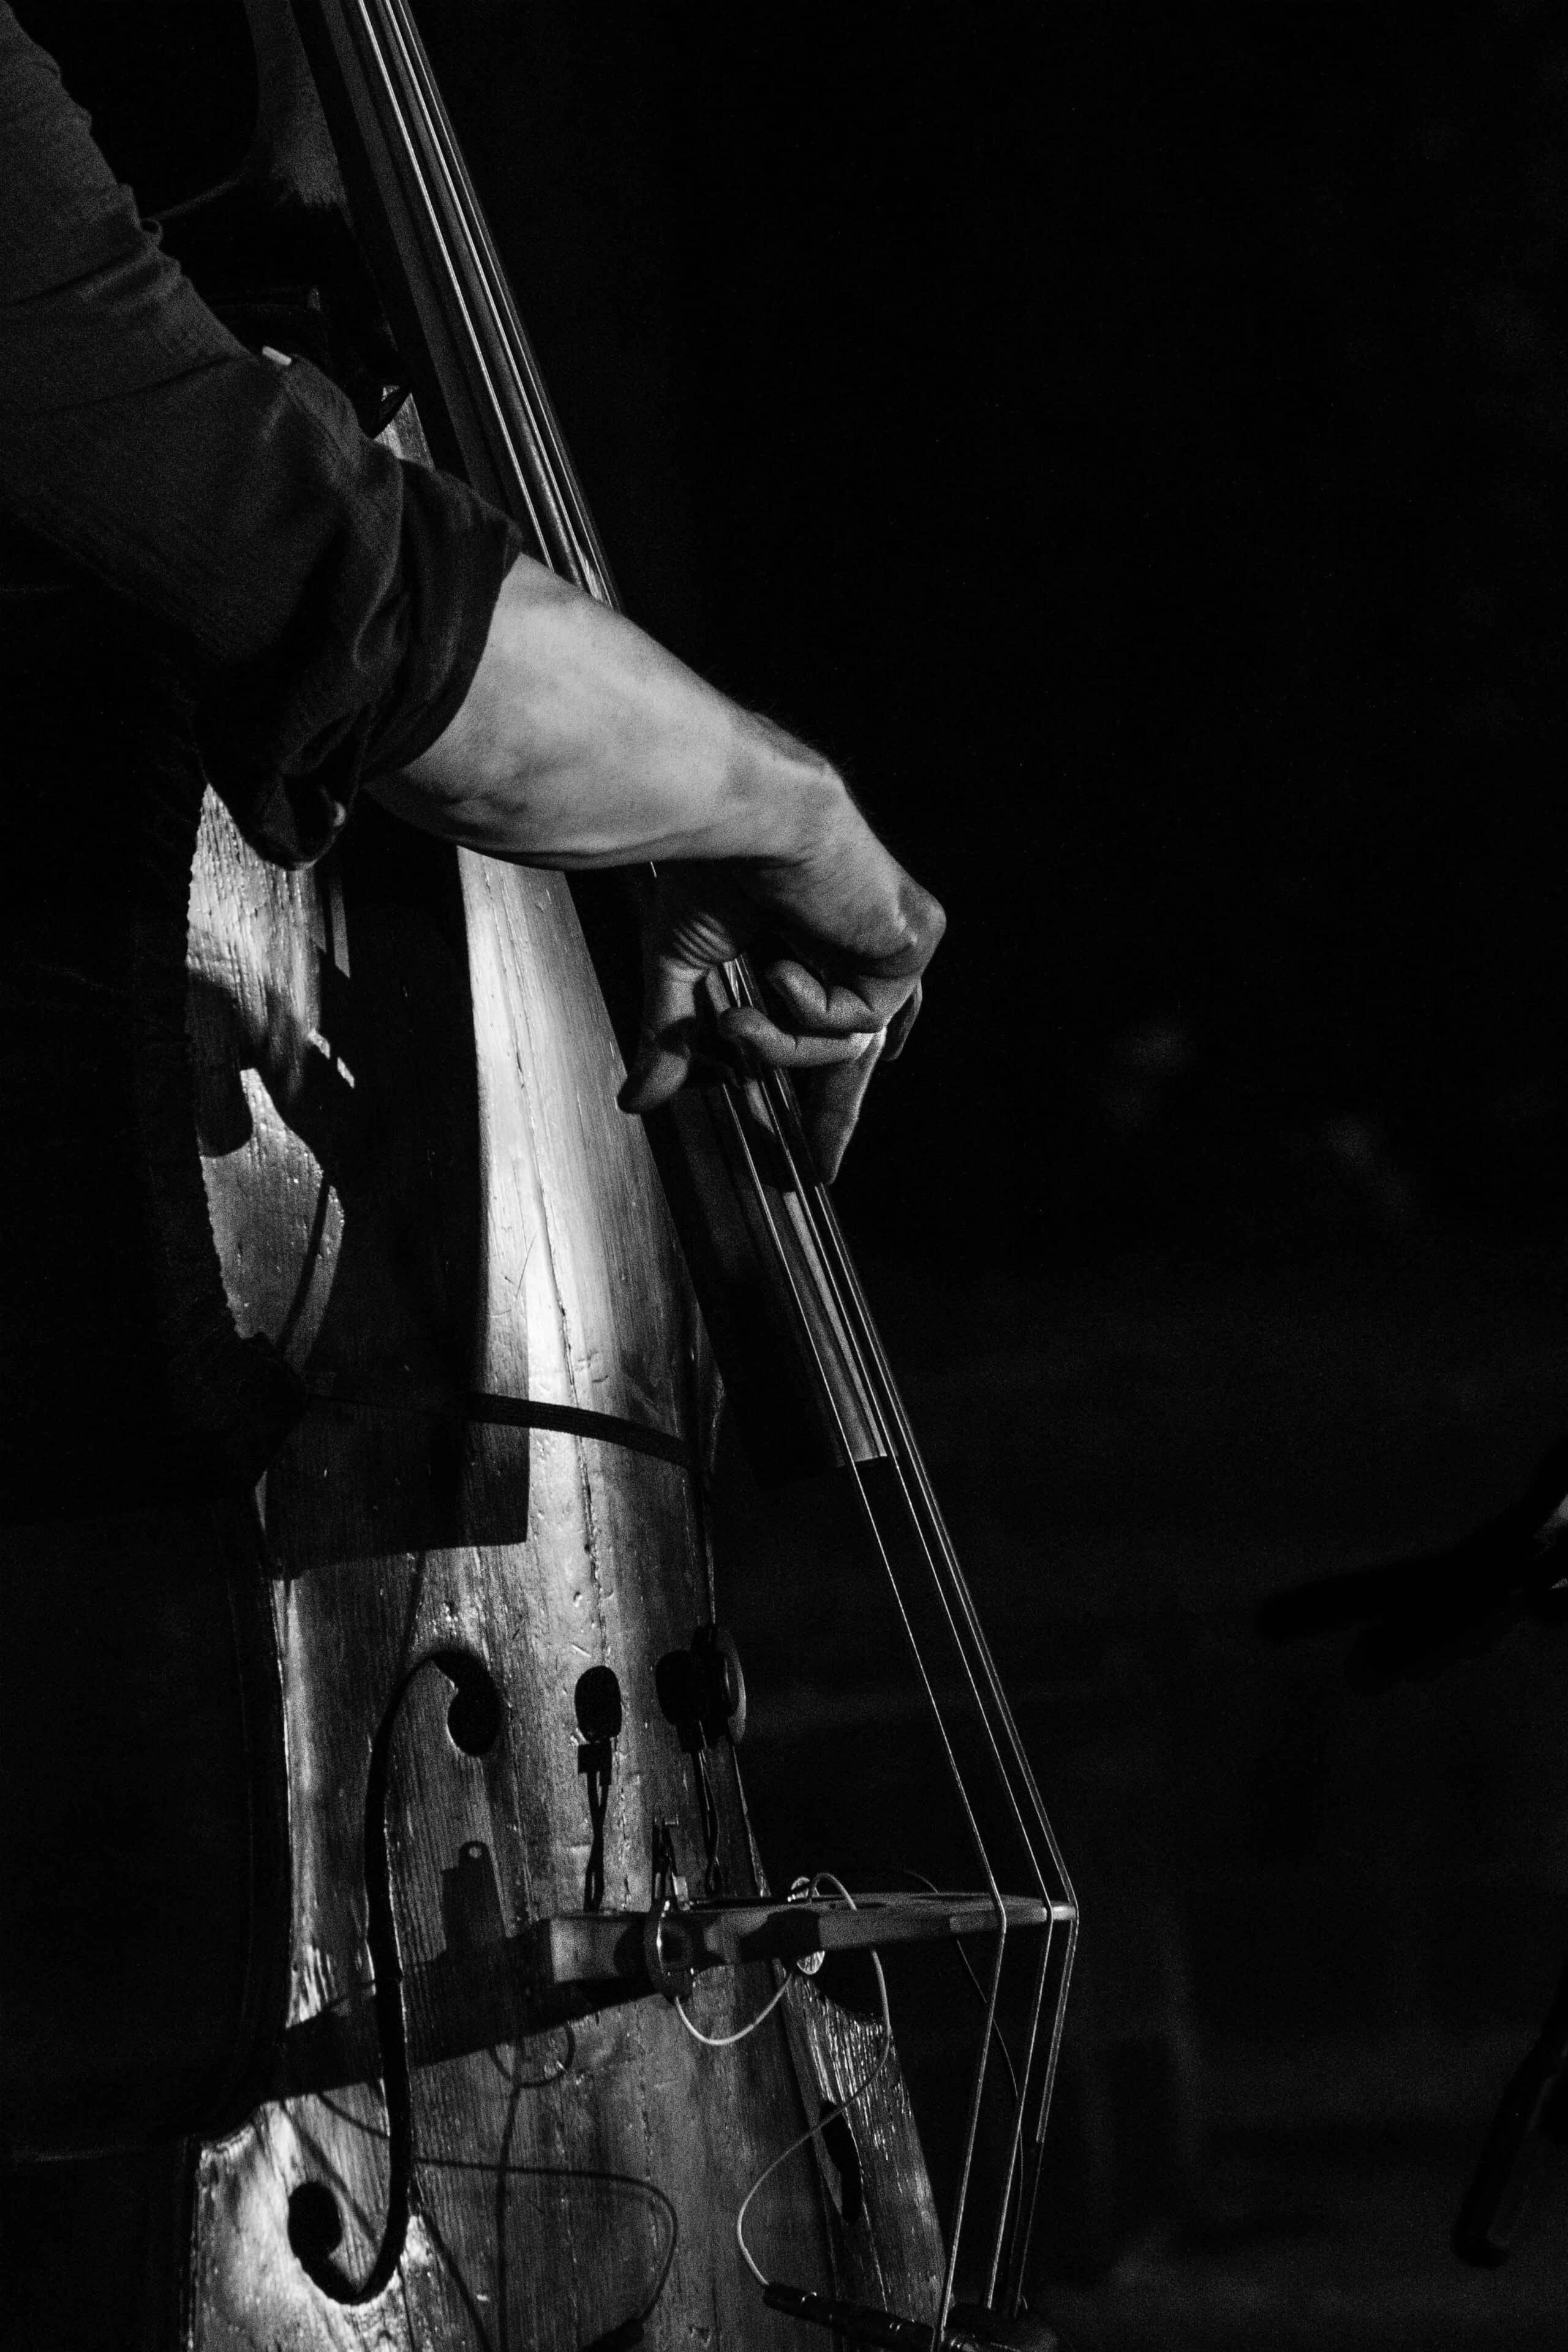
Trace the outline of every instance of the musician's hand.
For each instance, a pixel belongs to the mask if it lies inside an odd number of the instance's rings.
[[[742,730],[754,768],[761,837],[778,836],[768,854],[664,865],[646,900],[643,1040],[620,1097],[623,1108],[640,1113],[668,1100],[688,1079],[695,1058],[719,1051],[790,1072],[797,1082],[808,1139],[824,1179],[837,1174],[877,1063],[900,1052],[920,1009],[922,973],[940,940],[946,921],[938,902],[905,873],[872,832],[828,764],[763,720],[752,719]],[[726,1010],[713,1029],[701,1000],[704,977],[715,965],[747,952],[765,995],[763,1007]]]
[[[942,910],[879,842],[828,762],[765,720],[747,714],[629,623],[522,557],[508,574],[469,694],[440,738],[399,774],[377,778],[370,789],[409,822],[489,854],[571,869],[652,863],[659,876],[647,901],[644,1038],[621,1098],[628,1111],[650,1110],[680,1088],[704,1043],[699,1009],[704,973],[744,950],[763,980],[765,1007],[729,1010],[718,1025],[721,1045],[798,1075],[810,1140],[825,1177],[836,1172],[877,1061],[899,1051],[920,1006],[921,977],[943,931]]]

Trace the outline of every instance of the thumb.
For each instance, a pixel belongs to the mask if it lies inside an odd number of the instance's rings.
[[[652,961],[645,979],[644,1012],[637,1049],[616,1100],[620,1108],[630,1115],[652,1110],[671,1099],[686,1083],[699,1047],[698,967],[659,955]]]

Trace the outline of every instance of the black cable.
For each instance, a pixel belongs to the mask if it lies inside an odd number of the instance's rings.
[[[581,2352],[616,2352],[617,2346],[639,2340],[626,2331],[641,2326],[654,2312],[667,2284],[679,2242],[679,2211],[670,2197],[650,2179],[599,2168],[540,2165],[445,2155],[419,2157],[419,2167],[437,2171],[479,2172],[504,2179],[578,2180],[626,2189],[647,2198],[662,2209],[669,2226],[668,2239],[653,2284],[636,2313],[605,2335],[581,2347]],[[312,2095],[331,2116],[366,2137],[385,2141],[387,2131],[343,2108],[325,2094]],[[526,2080],[520,2088],[543,2087]]]
[[[321,2200],[296,2190],[290,2200],[289,2245],[321,2293],[348,2306],[361,2306],[381,2294],[402,2260],[416,2189],[411,2076],[401,1954],[395,1909],[386,1815],[393,1736],[404,1700],[417,1675],[428,1665],[438,1665],[457,1688],[447,1720],[458,1745],[469,1753],[484,1753],[500,1729],[500,1702],[483,1663],[461,1652],[443,1650],[419,1659],[408,1669],[384,1710],[374,1738],[367,1777],[363,1837],[363,1873],[367,1909],[366,1941],[374,1971],[373,1999],[381,2058],[389,2154],[387,2201],[382,2236],[369,2273],[356,2285],[332,2259],[335,2243]]]
[[[401,2262],[414,2196],[415,2166],[407,2027],[403,2000],[401,1959],[393,1900],[385,1816],[392,1734],[404,1698],[419,1665],[405,1676],[384,1714],[374,1738],[367,1779],[363,1843],[367,1913],[366,1939],[374,1970],[374,1999],[390,2153],[387,2199],[381,2238],[369,2272],[356,2285],[332,2258],[336,2240],[324,2210],[297,2189],[290,2200],[290,2245],[304,2269],[323,2294],[350,2307],[364,2305],[381,2294]]]
[[[483,2053],[509,2087],[515,2089],[541,2089],[552,2086],[569,2071],[574,2060],[576,2046],[575,2038],[571,2023],[563,2023],[558,2029],[565,2037],[566,2052],[558,2067],[550,2074],[523,2077],[503,2065],[497,2053],[497,2046],[491,2045]]]
[[[611,1780],[608,1741],[594,1743],[579,1750],[579,1768],[584,1777],[593,1837],[584,1873],[584,1906],[588,1913],[597,1913],[602,1906],[605,1888],[604,1849],[608,1795]]]
[[[384,2291],[402,2259],[417,2187],[407,2030],[386,1821],[392,1740],[402,1705],[416,1677],[428,1665],[438,1665],[456,1686],[447,1723],[458,1746],[475,1756],[487,1751],[500,1729],[500,1702],[483,1663],[463,1652],[442,1650],[418,1659],[404,1676],[376,1727],[367,1777],[364,1834],[364,1874],[367,1907],[366,1939],[374,1973],[374,1995],[387,2121],[384,2133],[317,2094],[326,2110],[366,2136],[387,2140],[390,2180],[382,2238],[366,2279],[356,2287],[331,2259],[337,2234],[329,2236],[312,2205],[303,2209],[312,2219],[296,2227],[297,2189],[290,2200],[290,2242],[298,2259],[321,2291],[344,2305],[362,2305]],[[430,2159],[438,2169],[493,2172],[499,2178],[576,2179],[627,2188],[655,2200],[669,2220],[669,2241],[652,2287],[637,2312],[583,2348],[583,2352],[619,2352],[641,2341],[642,2326],[663,2294],[679,2242],[679,2214],[671,2200],[651,2181],[599,2168],[537,2166],[443,2157]],[[489,2340],[455,2261],[427,2212],[424,2217],[489,2351]],[[518,2092],[533,2085],[508,2074],[514,2091],[503,2147],[509,2140]],[[336,2221],[330,2193],[309,2182],[302,2189],[316,2188]]]

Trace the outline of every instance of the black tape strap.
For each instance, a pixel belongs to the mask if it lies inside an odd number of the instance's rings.
[[[389,1412],[414,1418],[436,1417],[492,1425],[546,1430],[594,1439],[669,1463],[695,1475],[699,1466],[694,1451],[681,1440],[664,1432],[622,1417],[571,1407],[474,1391],[455,1391],[402,1380],[393,1383],[330,1374],[306,1376],[311,1403],[373,1412]]]

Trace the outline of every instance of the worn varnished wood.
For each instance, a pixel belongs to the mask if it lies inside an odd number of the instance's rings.
[[[835,2228],[835,2268],[841,2294],[853,2301],[920,2316],[933,2308],[942,2285],[943,2242],[908,2091],[896,2058],[879,2069],[882,2026],[823,1996],[815,1985],[796,1976],[783,2006],[799,2080],[816,2091],[818,2109],[841,2108],[849,2123],[859,2160],[864,2209],[856,2226]],[[825,2189],[837,2212],[844,2189],[822,2141],[815,2141]]]
[[[313,879],[267,872],[211,808],[193,899],[194,1013],[207,1096],[247,1108],[207,1157],[209,1194],[237,1319],[282,1340],[304,1370],[414,1371],[644,1420],[701,1444],[706,1376],[700,1337],[640,1131],[615,1109],[616,1055],[562,882],[386,835]],[[485,1759],[462,1757],[445,1729],[449,1686],[433,1671],[417,1681],[398,1723],[392,1804],[399,1923],[410,1971],[442,1948],[441,1876],[474,1842],[493,1858],[505,1927],[579,1903],[588,1826],[571,1706],[585,1665],[612,1664],[626,1697],[605,1855],[609,1902],[647,1902],[653,1814],[691,1817],[686,1760],[653,1703],[653,1662],[710,1613],[698,1488],[675,1466],[556,1433],[469,1430],[318,1407],[273,1465],[265,1487],[288,1710],[294,1871],[293,2021],[304,2020],[367,1979],[361,1840],[368,1744],[400,1675],[430,1646],[460,1644],[486,1659],[507,1704],[503,1740]],[[352,2275],[368,2268],[385,2194],[381,2099],[374,2084],[265,2106],[251,2129],[203,2159],[195,2285],[198,2346],[496,2343],[580,2347],[635,2312],[658,2275],[675,2202],[681,2240],[649,2341],[792,2342],[791,2325],[763,2312],[732,2248],[733,2213],[744,2187],[802,2121],[800,2095],[778,2024],[727,2053],[700,2049],[660,2000],[420,2071],[415,2087],[420,2200],[401,2275],[372,2311],[339,2307],[310,2284],[287,2245],[287,2196],[305,2177],[332,2182],[351,2224],[340,2258]],[[760,2199],[752,2231],[770,2268],[826,2284],[835,2274],[816,2163],[803,2152]],[[729,2031],[768,1997],[771,1973],[754,1969],[702,1994],[705,2028]],[[731,1768],[721,1771],[731,1867],[744,1874],[745,1838]],[[433,1139],[428,1122],[471,1103],[473,1134]],[[455,887],[409,876],[443,867]]]

